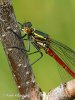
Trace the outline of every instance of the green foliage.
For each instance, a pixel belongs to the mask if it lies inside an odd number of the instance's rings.
[[[25,21],[31,21],[33,25],[33,27],[37,29],[47,33],[48,34],[53,38],[64,43],[73,49],[75,49],[74,43],[75,41],[75,8],[75,1],[73,0],[30,0],[32,1],[26,0],[13,0],[14,11],[15,11],[16,16],[17,20],[23,23]],[[47,92],[51,89],[55,87],[61,83],[62,81],[59,74],[58,69],[60,67],[51,57],[44,53],[44,51],[43,50],[44,56],[44,57],[34,65],[33,64],[33,69],[36,79],[37,82],[42,89],[42,90]],[[4,85],[6,91],[3,93],[7,93],[9,90],[13,89],[12,84],[14,84],[12,79],[12,82],[11,79],[11,73],[9,68],[7,62],[4,52],[2,48],[2,46],[0,46],[0,76],[2,76],[2,78],[0,84],[1,89],[3,92]],[[32,59],[35,55],[31,55],[33,56],[29,58],[33,60],[30,61],[32,62],[34,60],[36,59]],[[40,55],[36,55],[36,58],[38,56]],[[11,84],[11,85],[9,84],[10,82]],[[7,84],[2,84],[5,83]],[[13,99],[16,100],[18,99]],[[32,50],[34,50],[33,48]],[[3,62],[2,60],[3,58]],[[4,76],[5,74],[5,78]],[[0,94],[1,96],[1,92]],[[2,98],[1,100],[3,100]],[[12,100],[11,98],[10,100]],[[10,88],[12,89],[9,89]]]

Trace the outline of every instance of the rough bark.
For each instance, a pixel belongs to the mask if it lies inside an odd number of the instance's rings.
[[[51,91],[46,95],[46,93],[42,93],[40,89],[37,85],[35,81],[35,80],[32,70],[31,66],[30,66],[28,57],[26,52],[22,52],[21,50],[15,48],[11,48],[11,47],[18,46],[20,48],[25,48],[24,45],[23,40],[21,39],[19,40],[12,32],[8,30],[9,27],[15,31],[18,35],[21,35],[20,32],[16,19],[11,2],[11,0],[0,0],[0,36],[5,52],[6,53],[10,68],[18,88],[20,94],[21,100],[73,100],[74,97],[75,99],[75,80],[69,82],[61,85],[55,89]]]
[[[40,100],[41,96],[40,95],[40,90],[38,86],[36,85],[33,73],[32,72],[31,66],[30,66],[27,54],[26,52],[22,52],[21,50],[15,48],[11,48],[9,47],[13,47],[15,46],[21,48],[25,48],[24,45],[22,38],[20,41],[11,31],[8,30],[9,27],[15,31],[18,35],[21,35],[19,29],[16,19],[15,15],[14,14],[13,8],[11,2],[11,0],[0,0],[0,35],[1,39],[5,52],[7,56],[8,61],[11,68],[12,73],[15,80],[20,94],[21,100]]]
[[[73,80],[68,82],[60,85],[60,86],[50,91],[47,95],[47,100],[74,100],[75,98],[75,79]]]

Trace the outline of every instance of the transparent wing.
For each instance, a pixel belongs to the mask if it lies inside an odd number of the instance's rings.
[[[65,45],[55,40],[51,39],[51,42],[50,47],[62,60],[63,61],[64,61],[67,66],[74,72],[75,72],[75,51],[72,50],[72,49]],[[65,69],[63,69],[63,68],[59,66],[58,68],[59,68],[60,73],[61,73],[63,78],[64,78],[63,75],[67,76],[65,75],[68,75],[64,73],[66,73]],[[68,77],[70,78],[69,74]],[[64,71],[63,72],[63,73],[60,72]]]

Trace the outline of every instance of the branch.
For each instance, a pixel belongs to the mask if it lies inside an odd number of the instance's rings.
[[[35,81],[35,80],[32,70],[31,65],[30,67],[28,56],[26,52],[22,52],[21,50],[15,48],[11,48],[11,47],[15,47],[24,48],[22,49],[26,48],[24,46],[23,40],[19,40],[12,32],[8,30],[9,27],[15,31],[16,33],[17,34],[21,36],[21,34],[17,23],[16,18],[14,14],[13,7],[12,8],[11,0],[0,0],[0,37],[6,54],[9,64],[12,73],[18,88],[20,94],[21,100],[73,100],[71,99],[75,98],[75,80],[61,85],[55,89],[49,92],[48,95],[45,96],[44,92],[42,96],[42,93],[40,89],[37,85]]]
[[[50,91],[47,96],[47,100],[71,100],[75,99],[75,79],[73,80],[68,82],[60,85],[60,86]]]
[[[12,73],[15,80],[20,94],[21,100],[40,100],[41,96],[40,94],[40,90],[35,81],[31,66],[30,66],[28,57],[26,52],[22,52],[21,50],[15,48],[11,48],[9,47],[14,47],[25,48],[24,45],[23,40],[19,40],[12,32],[8,30],[9,27],[15,31],[17,33],[15,34],[21,35],[20,32],[16,19],[16,18],[14,14],[13,8],[11,2],[11,0],[0,0],[0,35],[3,46],[9,63],[9,65],[11,68]]]

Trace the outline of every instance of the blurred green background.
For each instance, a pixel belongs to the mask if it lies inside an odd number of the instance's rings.
[[[75,49],[75,14],[75,0],[29,0],[12,0],[13,5],[17,20],[22,23],[26,21],[31,21],[33,25],[33,27],[50,35],[50,37],[59,41],[67,45],[73,49],[74,51]],[[61,76],[60,75],[58,70],[60,66],[54,61],[51,57],[44,53],[44,51],[43,50],[44,55],[43,58],[34,65],[32,66],[33,70],[36,80],[36,81],[41,89],[44,91],[48,92],[49,90],[54,88],[64,81],[65,80],[67,80],[67,82],[69,78],[64,78],[63,74],[66,72],[62,71]],[[3,50],[2,45],[0,42],[0,91],[0,100],[18,100],[18,97],[11,96],[9,97],[5,95],[8,94],[17,94],[17,91],[15,83],[12,77],[12,75],[9,67],[7,61],[7,59]],[[34,59],[31,59],[38,56],[36,55],[32,55],[32,56],[28,58],[30,58],[30,62],[33,62]],[[67,75],[68,77],[70,76],[68,75]],[[61,77],[62,75],[62,79]]]

